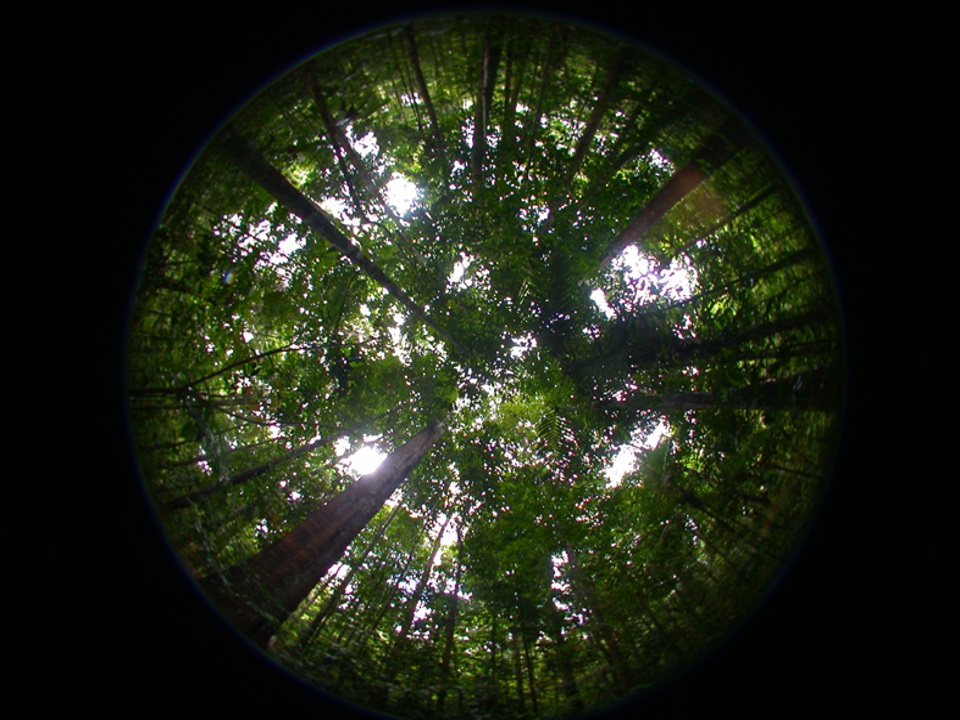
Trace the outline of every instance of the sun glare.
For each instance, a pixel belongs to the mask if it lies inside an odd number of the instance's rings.
[[[361,475],[366,475],[375,471],[386,457],[387,455],[370,446],[364,446],[347,458],[347,462],[351,468]]]

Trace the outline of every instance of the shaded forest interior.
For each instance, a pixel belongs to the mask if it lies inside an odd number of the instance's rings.
[[[820,496],[836,443],[843,373],[836,300],[816,236],[777,164],[717,100],[661,61],[596,33],[538,21],[444,19],[374,33],[307,62],[248,105],[201,155],[172,199],[148,249],[131,321],[130,410],[142,472],[181,560],[232,623],[297,675],[358,703],[412,717],[529,717],[570,715],[660,683],[726,636],[749,613],[792,552]],[[367,445],[386,457],[378,469],[359,477],[344,460]]]

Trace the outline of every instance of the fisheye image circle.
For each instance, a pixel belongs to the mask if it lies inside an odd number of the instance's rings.
[[[756,612],[799,550],[829,483],[843,418],[845,363],[840,309],[832,273],[815,226],[778,158],[740,115],[683,68],[630,39],[559,18],[490,13],[421,17],[348,38],[317,53],[265,87],[213,134],[170,195],[145,249],[129,317],[126,382],[131,435],[143,482],[183,570],[236,634],[301,682],[357,708],[394,717],[468,720],[579,717],[654,693],[717,650]]]

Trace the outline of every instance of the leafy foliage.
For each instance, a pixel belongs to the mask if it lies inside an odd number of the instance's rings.
[[[345,459],[365,445],[389,454],[434,418],[445,417],[447,432],[279,630],[270,649],[280,662],[310,682],[362,703],[410,717],[532,717],[569,715],[658,684],[731,631],[754,607],[793,549],[822,492],[838,431],[843,349],[828,268],[794,191],[758,143],[748,143],[681,192],[672,189],[730,114],[716,99],[657,58],[594,31],[530,18],[447,17],[376,31],[312,58],[250,102],[200,156],[171,200],[148,248],[130,323],[130,413],[143,475],[174,545],[192,574],[201,578],[258,553],[358,478]],[[353,249],[341,249],[235,161],[226,135],[242,137]],[[617,236],[644,211],[654,219],[640,237],[606,266],[600,261]],[[406,208],[388,189],[395,178],[408,179],[418,192]]]

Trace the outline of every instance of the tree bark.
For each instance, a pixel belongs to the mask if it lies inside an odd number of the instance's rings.
[[[744,126],[729,120],[717,133],[707,138],[694,153],[692,159],[675,171],[673,175],[657,193],[608,246],[600,260],[600,268],[604,267],[624,250],[627,246],[638,242],[647,231],[663,217],[688,194],[703,182],[710,174],[729,160],[751,140]]]
[[[244,365],[257,362],[272,355],[280,353],[325,347],[327,344],[298,346],[292,343],[281,347],[251,355],[245,358],[228,363],[217,370],[191,381],[175,387],[162,387],[158,386],[138,388],[134,388],[128,391],[130,396],[165,395],[175,395],[187,392],[200,384]]]
[[[521,176],[521,182],[525,181],[532,171],[532,159],[538,156],[534,151],[549,85],[554,76],[554,69],[557,63],[557,50],[555,46],[559,43],[556,32],[551,32],[542,66],[538,93],[534,111],[531,116],[530,122],[526,133],[524,154],[526,158]]]
[[[602,192],[606,185],[608,178],[632,161],[647,152],[657,136],[682,118],[688,110],[684,103],[677,101],[664,114],[654,113],[646,118],[635,137],[628,140],[630,146],[620,151],[621,143],[617,144],[603,170],[596,173],[583,194],[583,199],[592,199],[596,193]],[[647,109],[641,100],[625,127],[634,127],[637,123],[639,114]],[[649,101],[649,95],[644,99]]]
[[[521,634],[521,640],[527,675],[528,688],[531,702],[532,711],[536,718],[540,715],[538,695],[537,693],[534,672],[529,643],[526,634]]]
[[[297,607],[327,570],[340,559],[347,547],[438,439],[443,429],[443,423],[435,419],[424,429],[388,456],[374,472],[362,477],[309,516],[298,527],[254,556],[228,569],[223,576],[214,575],[198,580],[201,587],[235,627],[257,645],[264,647],[281,624]]]
[[[379,693],[380,699],[383,704],[387,703],[389,695],[389,687],[396,676],[400,667],[398,662],[414,621],[417,609],[433,570],[434,562],[441,546],[443,534],[451,518],[447,517],[434,540],[431,552],[424,566],[418,583],[406,606],[403,621],[383,664],[383,675],[384,683],[381,687]]]
[[[321,117],[328,136],[339,161],[342,160],[342,154],[346,154],[355,170],[360,176],[365,191],[371,199],[376,199],[379,193],[375,183],[366,171],[362,159],[334,118],[322,94],[314,76],[306,72],[305,77],[308,90]],[[352,181],[346,168],[341,162],[341,170],[348,185]]]
[[[799,314],[752,326],[714,338],[688,338],[664,337],[662,329],[658,326],[655,312],[641,313],[613,323],[595,343],[595,351],[585,359],[567,362],[570,372],[577,376],[589,376],[608,364],[622,364],[623,368],[635,368],[657,362],[662,367],[682,367],[697,359],[707,359],[746,344],[780,336],[787,332],[815,326],[827,319],[818,307]]]
[[[523,672],[520,643],[519,642],[519,628],[515,628],[510,631],[512,646],[512,651],[514,666],[514,673],[517,690],[517,697],[521,715],[526,713],[525,697],[523,687],[524,683],[523,678]]]
[[[357,192],[344,157],[345,152],[354,150],[349,145],[346,138],[340,130],[326,104],[323,99],[315,79],[312,74],[305,72],[303,76],[311,96],[320,115],[335,157],[339,166],[355,209],[358,214],[362,213],[362,203]]]
[[[434,540],[431,552],[425,564],[419,580],[413,594],[408,601],[403,621],[392,646],[386,668],[388,674],[395,673],[396,663],[401,649],[406,640],[414,621],[417,608],[420,602],[433,569],[434,562],[441,546],[443,534],[451,517],[447,517]]]
[[[588,614],[597,632],[600,649],[607,661],[621,691],[629,689],[630,683],[627,665],[615,630],[606,620],[591,586],[579,562],[578,555],[573,547],[567,543],[565,549],[570,567],[571,586],[578,597],[581,605]]]
[[[319,634],[327,620],[338,606],[357,570],[361,566],[374,547],[380,540],[388,527],[402,507],[398,504],[393,509],[389,515],[380,526],[374,536],[367,544],[358,558],[350,560],[350,569],[337,586],[312,621],[308,630],[299,643],[304,646],[314,641]]]

